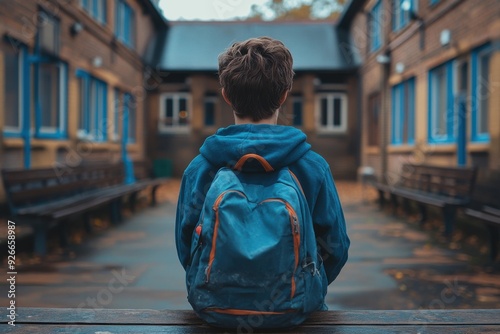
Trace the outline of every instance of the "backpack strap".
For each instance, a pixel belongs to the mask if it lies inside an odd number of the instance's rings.
[[[239,160],[234,166],[233,169],[239,171],[241,171],[243,166],[249,158],[250,159],[254,159],[258,161],[262,166],[265,170],[266,172],[270,172],[274,171],[274,169],[262,156],[255,154],[247,154],[242,157]]]

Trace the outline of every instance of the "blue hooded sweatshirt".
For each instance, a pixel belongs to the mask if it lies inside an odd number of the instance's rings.
[[[336,278],[346,261],[350,242],[346,232],[345,219],[329,166],[321,156],[311,150],[304,133],[296,128],[288,126],[258,124],[242,124],[219,129],[216,134],[207,138],[200,150],[200,154],[192,161],[185,171],[182,179],[176,217],[176,243],[179,259],[185,270],[189,264],[191,240],[196,225],[199,220],[205,197],[213,179],[220,167],[232,167],[244,154],[255,153],[266,159],[275,170],[288,166],[300,181],[311,213],[319,252],[323,259],[328,285]],[[262,170],[259,164],[244,164],[243,171],[254,172]]]

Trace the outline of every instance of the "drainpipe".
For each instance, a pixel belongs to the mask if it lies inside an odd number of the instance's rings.
[[[389,117],[389,105],[388,101],[390,97],[388,87],[388,82],[390,70],[391,59],[389,53],[379,54],[376,59],[378,63],[382,65],[381,88],[381,95],[382,100],[381,111],[381,125],[380,147],[381,165],[382,179],[385,181],[390,181],[387,179],[388,165],[388,156],[387,152],[388,140],[389,129],[388,125]]]
[[[124,98],[123,111],[123,124],[122,129],[123,129],[121,146],[122,152],[122,160],[124,165],[125,173],[125,184],[132,184],[137,180],[135,180],[133,164],[128,155],[127,149],[129,120],[129,106],[131,98],[125,94]]]

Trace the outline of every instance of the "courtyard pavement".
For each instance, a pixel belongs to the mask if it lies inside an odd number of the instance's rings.
[[[338,182],[338,187],[345,213],[351,244],[348,262],[336,281],[329,288],[327,303],[330,309],[375,309],[500,308],[500,274],[474,262],[472,257],[459,249],[434,241],[431,232],[422,229],[409,218],[402,216],[395,217],[376,208],[374,191],[353,182]],[[122,224],[101,229],[93,235],[74,238],[77,244],[62,252],[55,251],[43,261],[30,258],[29,254],[19,256],[16,301],[17,306],[42,307],[153,309],[190,309],[185,293],[184,272],[177,258],[174,237],[175,207],[179,181],[173,180],[160,191],[160,204],[153,208],[144,206],[135,213],[128,215]],[[7,306],[7,285],[4,280],[0,285],[0,302]]]

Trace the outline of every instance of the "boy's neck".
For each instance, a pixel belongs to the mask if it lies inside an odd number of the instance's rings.
[[[272,117],[258,121],[254,121],[250,118],[241,118],[237,117],[234,113],[234,117],[235,123],[236,125],[251,124],[260,124],[277,125],[278,114],[278,110]]]

